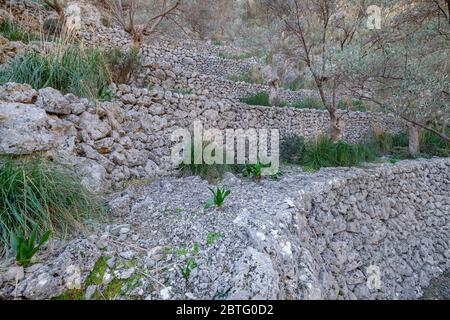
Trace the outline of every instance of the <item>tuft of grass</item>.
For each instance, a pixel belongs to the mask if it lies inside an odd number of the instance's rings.
[[[71,44],[58,44],[57,47],[42,53],[29,51],[17,56],[0,70],[0,85],[7,82],[28,83],[35,89],[51,87],[60,91],[65,94],[72,93],[80,97],[108,99],[109,94],[106,88],[111,82],[124,83],[128,81],[131,75],[139,66],[139,59],[135,51],[125,52],[115,49],[105,52],[95,48],[84,48]]]
[[[201,163],[195,163],[195,152],[194,143],[189,146],[190,159],[190,163],[188,164],[183,161],[178,168],[182,175],[190,175],[199,176],[204,179],[208,180],[210,182],[214,182],[220,180],[226,172],[237,172],[236,166],[232,165],[222,164],[206,164],[203,159]],[[203,145],[201,151],[203,155],[204,148],[209,144],[206,141]],[[224,157],[225,160],[225,154]]]
[[[378,158],[376,152],[370,145],[360,144],[348,144],[342,141],[338,141],[336,142],[325,136],[321,136],[315,141],[307,144],[304,152],[304,156],[302,160],[302,164],[307,167],[314,169],[319,169],[323,167],[350,167],[359,165],[364,162],[374,161]]]
[[[443,157],[450,157],[450,143],[446,141],[440,137],[436,135],[431,132],[424,130],[422,130],[420,134],[420,148],[421,152],[429,155]],[[448,130],[447,134],[450,134],[450,130]]]
[[[291,81],[284,83],[281,84],[281,87],[287,90],[293,91],[297,91],[302,89],[303,85],[302,81],[298,80],[295,80]]]
[[[0,34],[10,41],[20,41],[27,44],[31,41],[35,40],[37,37],[31,33],[22,28],[19,24],[13,21],[6,17],[6,18],[1,19],[0,26]]]
[[[35,227],[37,228],[37,235],[42,236],[45,232],[50,231],[54,234],[66,235],[70,232],[82,229],[82,219],[102,215],[104,209],[99,198],[93,195],[83,187],[78,176],[69,168],[61,165],[39,160],[16,160],[6,159],[0,161],[0,245],[7,245],[9,234],[22,234],[26,236],[30,235]]]
[[[270,106],[269,99],[269,94],[266,92],[261,92],[245,97],[239,99],[240,102],[250,105],[263,106]]]

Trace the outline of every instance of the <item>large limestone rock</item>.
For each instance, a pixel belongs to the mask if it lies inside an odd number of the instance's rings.
[[[16,286],[15,279],[6,279],[4,286],[0,287],[0,299],[7,299],[14,297],[21,299],[48,299],[62,294],[68,290],[73,289],[79,289],[81,285],[89,274],[98,260],[101,254],[98,248],[93,244],[87,240],[73,240],[63,247],[56,250],[54,255],[53,250],[45,251],[39,259],[40,262],[32,265],[26,269]]]
[[[76,172],[82,176],[82,180],[81,183],[89,190],[96,193],[105,193],[110,187],[110,183],[107,179],[108,175],[106,170],[104,167],[94,160],[89,159],[80,157],[75,159],[76,163],[75,166]]]
[[[0,153],[21,155],[50,150],[56,146],[56,137],[49,127],[48,117],[44,110],[33,105],[29,105],[18,103],[0,103]]]
[[[10,82],[0,86],[0,101],[9,102],[13,102],[29,104],[34,102],[37,97],[37,91],[32,88],[29,84],[22,84]]]
[[[71,113],[71,106],[69,100],[64,97],[59,91],[49,87],[39,90],[39,96],[36,103],[37,106],[43,108],[46,112],[59,115],[67,115]]]

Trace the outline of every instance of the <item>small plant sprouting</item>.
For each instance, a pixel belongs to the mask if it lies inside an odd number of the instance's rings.
[[[222,234],[217,232],[210,232],[207,234],[207,238],[206,243],[208,245],[213,245],[221,236],[222,238]]]
[[[38,229],[36,225],[31,233],[29,238],[27,238],[21,233],[15,234],[10,232],[10,244],[16,255],[16,261],[20,266],[26,267],[30,264],[33,257],[42,245],[49,239],[50,231],[45,232],[36,243],[35,245]]]
[[[231,191],[227,189],[218,187],[215,189],[209,188],[209,189],[213,195],[213,198],[210,199],[205,203],[204,208],[207,209],[214,205],[219,208],[222,207],[225,200],[231,193]]]
[[[197,263],[196,263],[194,258],[188,258],[184,267],[179,266],[180,271],[183,277],[186,281],[188,280],[193,269],[194,269],[197,267]]]

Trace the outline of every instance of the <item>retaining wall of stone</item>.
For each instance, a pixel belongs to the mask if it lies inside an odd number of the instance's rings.
[[[0,153],[27,154],[52,150],[60,154],[63,149],[66,155],[75,155],[90,163],[87,168],[93,168],[92,161],[101,172],[94,175],[99,179],[98,186],[106,186],[100,178],[120,184],[123,180],[145,178],[170,173],[174,168],[170,158],[172,145],[171,135],[178,128],[192,128],[194,120],[202,121],[204,128],[231,129],[278,129],[282,138],[289,134],[297,134],[309,140],[327,132],[329,125],[328,114],[320,110],[249,106],[229,99],[219,99],[201,95],[184,95],[161,89],[150,90],[122,85],[111,89],[117,100],[113,102],[95,103],[80,99],[71,94],[64,96],[54,89],[48,88],[35,91],[30,86],[10,83],[0,87],[0,115],[2,139],[0,146]],[[404,129],[402,124],[389,115],[374,113],[348,112],[343,117],[346,124],[343,133],[343,139],[349,142],[364,141],[371,137],[374,128],[388,132],[398,132]]]
[[[421,296],[421,288],[428,287],[430,279],[438,276],[450,267],[450,158],[436,160],[404,161],[397,164],[372,165],[363,169],[344,169],[322,170],[320,175],[303,186],[300,181],[293,180],[287,189],[297,191],[297,196],[286,193],[287,206],[272,209],[269,214],[253,215],[242,221],[252,220],[246,227],[254,248],[270,262],[270,267],[259,266],[260,273],[250,273],[247,283],[255,283],[255,287],[272,287],[265,292],[273,298],[274,291],[277,299],[415,299]],[[234,287],[232,292],[239,292],[246,288]],[[269,279],[280,279],[276,284]]]

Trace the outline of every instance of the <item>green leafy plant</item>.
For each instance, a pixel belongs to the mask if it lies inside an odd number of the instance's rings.
[[[136,49],[132,49],[125,51],[118,48],[113,48],[105,53],[105,61],[110,79],[111,77],[112,82],[120,84],[123,83],[128,83],[132,74],[138,70],[141,66],[141,63],[139,55],[139,51]]]
[[[50,231],[44,232],[41,237],[37,240],[38,226],[35,226],[28,238],[23,235],[23,233],[10,233],[10,245],[16,255],[16,262],[20,265],[26,267],[30,264],[33,257],[37,252],[42,245],[48,240],[50,235]]]
[[[258,162],[254,164],[246,164],[243,171],[243,176],[246,177],[252,177],[259,180],[260,178],[261,180],[262,173],[262,169],[265,167],[259,162]]]
[[[179,266],[180,271],[183,277],[186,281],[188,280],[193,269],[194,270],[197,266],[197,264],[194,258],[187,258],[184,266]]]
[[[216,189],[210,188],[209,189],[212,194],[213,194],[213,198],[210,199],[205,203],[204,208],[207,209],[214,205],[219,208],[221,208],[222,207],[225,200],[231,193],[231,191],[227,189],[217,187]]]
[[[0,244],[8,245],[10,234],[30,234],[34,228],[38,228],[37,234],[42,234],[48,230],[54,233],[66,234],[70,231],[82,230],[82,222],[85,218],[101,216],[104,211],[100,197],[94,195],[83,186],[80,179],[71,168],[59,164],[37,159],[20,160],[0,159]]]

